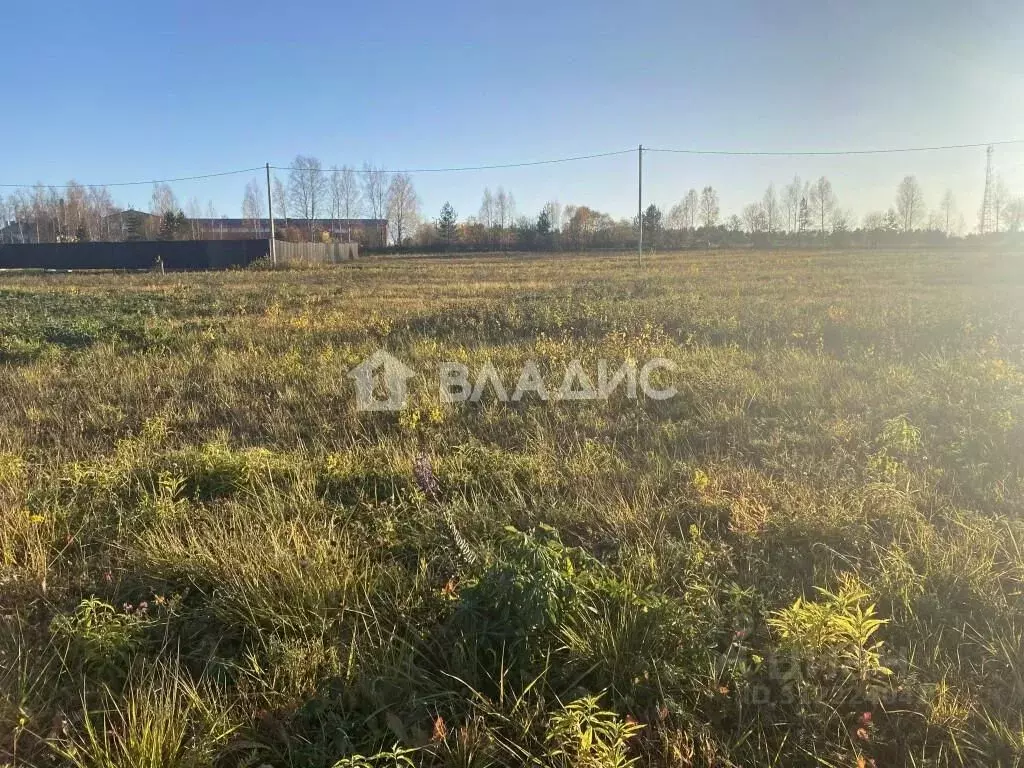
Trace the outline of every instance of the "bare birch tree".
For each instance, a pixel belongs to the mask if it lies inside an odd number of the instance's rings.
[[[15,221],[15,215],[13,202],[14,198],[0,196],[0,244],[10,242],[13,229],[8,230],[8,225]]]
[[[405,235],[414,230],[418,222],[419,216],[419,201],[410,176],[404,173],[397,173],[392,178],[387,190],[386,206],[388,223],[394,243],[400,247],[403,243]]]
[[[809,197],[810,207],[819,224],[819,231],[823,240],[827,233],[827,223],[836,204],[836,199],[830,182],[825,176],[821,176],[810,188]]]
[[[340,212],[346,220],[347,241],[351,242],[352,228],[352,219],[360,217],[362,209],[362,195],[357,175],[354,169],[348,166],[344,166],[339,170],[338,187],[338,192],[340,203]]]
[[[363,164],[363,197],[372,217],[378,221],[378,235],[377,239],[380,246],[386,245],[383,228],[386,224],[388,192],[387,172],[382,169],[373,167],[369,164]]]
[[[947,189],[941,199],[939,213],[944,233],[948,236],[952,235],[956,216],[956,204],[954,196],[951,190]]]
[[[794,176],[793,181],[784,188],[783,196],[784,206],[787,218],[786,225],[788,231],[793,232],[799,231],[799,217],[800,203],[801,199],[804,195],[804,189],[801,180],[799,176]]]
[[[254,234],[258,234],[260,223],[264,213],[263,202],[263,191],[258,179],[252,179],[247,183],[244,194],[242,206],[242,215],[244,219],[248,220]]]
[[[712,228],[717,223],[720,211],[719,206],[718,195],[712,186],[706,186],[701,193],[699,206],[700,208],[700,216],[703,226],[707,228]]]
[[[667,229],[674,230],[682,230],[685,226],[684,205],[684,201],[681,200],[669,209],[666,219]]]
[[[696,229],[700,205],[700,199],[696,189],[690,188],[683,200],[683,218],[685,227],[691,230]]]
[[[162,217],[167,213],[176,213],[181,209],[174,193],[170,186],[165,183],[155,183],[153,189],[150,202],[150,213],[156,216]]]
[[[89,202],[89,229],[92,239],[108,241],[112,239],[111,218],[116,211],[115,205],[109,190],[105,187],[91,187],[88,192]]]
[[[281,218],[287,227],[288,223],[288,197],[286,188],[279,178],[275,174],[272,184],[272,201],[275,211],[275,218]]]
[[[767,225],[767,216],[763,204],[759,202],[755,202],[747,205],[743,210],[742,215],[742,220],[746,229],[752,236],[766,231]]]
[[[17,223],[17,235],[12,234],[12,240],[23,243],[28,242],[28,233],[25,226],[30,223],[30,208],[27,197],[24,191],[20,190],[9,196],[9,203],[11,214]]]
[[[506,243],[506,230],[513,223],[515,216],[515,203],[514,198],[511,193],[508,193],[500,186],[494,199],[494,225],[498,233],[498,242],[500,247],[505,247]]]
[[[223,239],[223,227],[218,225],[216,221],[218,214],[216,207],[212,200],[208,200],[205,213],[205,217],[208,221],[205,226],[204,237],[212,239]]]
[[[1024,197],[1019,196],[1012,199],[1005,205],[1004,214],[1007,232],[1015,233],[1019,233],[1024,225]]]
[[[203,210],[200,202],[196,196],[191,196],[187,202],[185,211],[191,231],[192,239],[197,240],[201,239],[204,233],[201,220],[203,217]]]
[[[560,231],[562,227],[562,206],[557,200],[547,201],[543,207],[543,211],[547,214],[551,229],[554,232]]]
[[[925,211],[922,189],[914,175],[907,175],[900,183],[897,191],[896,206],[903,232],[908,233],[917,228]]]
[[[328,181],[330,205],[330,211],[332,222],[332,231],[337,229],[342,209],[342,192],[341,171],[336,166],[332,166],[329,174]]]
[[[772,182],[765,191],[762,201],[762,205],[765,217],[765,225],[767,233],[771,236],[779,226],[779,203],[775,188]]]
[[[684,197],[675,205],[669,211],[667,222],[670,228],[681,230],[694,228],[699,204],[699,199],[695,189],[690,189]]]
[[[315,157],[298,155],[293,160],[289,176],[289,198],[293,209],[306,220],[309,239],[313,241],[316,219],[321,216],[328,202],[328,191],[329,185],[327,176],[324,172],[321,161]]]
[[[880,231],[884,229],[885,221],[885,214],[880,211],[874,211],[864,215],[862,228],[870,232]]]
[[[489,188],[485,188],[482,199],[478,215],[478,219],[480,223],[484,228],[486,241],[490,242],[495,224],[495,200]]]
[[[63,194],[62,214],[63,218],[62,228],[66,239],[77,240],[81,238],[86,240],[91,239],[88,226],[88,197],[86,188],[74,180],[70,180],[65,187]]]

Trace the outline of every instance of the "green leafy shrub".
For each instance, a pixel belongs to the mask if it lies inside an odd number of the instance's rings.
[[[500,555],[485,567],[479,578],[462,589],[449,629],[476,678],[482,673],[484,679],[497,680],[504,666],[524,684],[543,652],[553,644],[556,632],[578,595],[575,580],[578,570],[574,560],[586,557],[564,546],[553,528],[543,526],[534,533],[524,533],[510,527],[499,549]]]
[[[811,601],[798,598],[790,607],[774,612],[767,621],[775,639],[775,649],[784,675],[779,682],[784,693],[791,694],[802,712],[819,712],[822,707],[834,711],[852,711],[851,707],[877,704],[893,671],[882,664],[883,641],[876,638],[876,634],[888,621],[876,617],[875,605],[866,603],[869,592],[855,580],[847,580],[835,594],[818,587],[819,600]]]
[[[600,695],[581,697],[549,715],[546,734],[547,758],[546,765],[568,768],[624,768],[635,764],[637,760],[628,756],[628,742],[643,728],[638,723],[626,721],[615,713],[600,708]]]
[[[109,604],[96,598],[82,600],[72,615],[59,615],[51,621],[51,632],[56,636],[67,640],[72,654],[89,667],[113,670],[123,670],[128,664],[133,653],[141,646],[144,630],[152,624],[147,605],[126,606],[120,611]]]

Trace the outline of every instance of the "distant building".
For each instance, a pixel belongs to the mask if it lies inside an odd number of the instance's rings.
[[[10,221],[0,228],[0,244],[12,244],[33,243],[38,242],[36,225],[32,222],[28,222]]]
[[[377,248],[387,244],[387,221],[383,219],[329,219],[317,218],[311,222],[315,240],[327,233],[334,242],[355,242],[364,247]],[[159,237],[160,217],[143,211],[124,209],[101,218],[100,231],[91,233],[94,240],[130,241],[135,240],[151,240]],[[256,239],[269,237],[269,220],[264,218],[257,220],[221,217],[188,219],[192,239]],[[0,226],[0,244],[40,243],[40,234],[48,241],[53,240],[53,233],[40,233],[34,221],[13,221]],[[309,239],[310,223],[306,218],[275,219],[275,229],[279,239],[286,239],[288,235],[304,240]]]
[[[319,218],[312,221],[313,231],[318,234],[327,232],[334,242],[357,242],[366,247],[381,247],[387,243],[387,221],[380,219],[327,219]],[[265,218],[256,220],[224,217],[220,218],[197,218],[187,220],[196,239],[253,239],[269,237],[269,220]],[[158,235],[160,223],[159,216],[129,209],[111,214],[105,219],[109,224],[110,236],[125,240],[154,238]],[[278,238],[287,230],[294,230],[304,237],[308,237],[310,220],[294,218],[284,219],[276,218],[274,222]]]
[[[339,242],[353,241],[368,247],[381,247],[386,244],[387,234],[387,220],[371,219],[331,219],[319,218],[312,221],[312,229],[318,238],[321,233],[328,233],[332,240]],[[216,239],[263,238],[269,237],[269,219],[256,219],[224,218],[206,218],[191,220],[209,237]],[[278,238],[287,230],[295,230],[304,238],[308,237],[311,222],[307,219],[291,218],[285,219],[275,218],[274,224]]]
[[[159,226],[159,217],[145,212],[128,209],[110,214],[103,219],[104,227],[108,237],[124,241],[152,239],[156,236]]]

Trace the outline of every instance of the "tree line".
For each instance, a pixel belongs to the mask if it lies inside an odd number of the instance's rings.
[[[5,227],[3,241],[40,242],[68,242],[79,240],[101,239],[110,234],[108,230],[110,222],[105,218],[118,210],[107,188],[86,187],[73,180],[60,189],[39,184],[27,190],[19,190],[6,197],[0,196],[0,227]]]
[[[285,222],[277,237],[291,240],[324,241],[340,228],[325,228],[322,222],[367,219],[380,223],[374,245],[435,250],[469,250],[631,248],[637,242],[638,218],[617,218],[585,205],[565,205],[549,200],[536,215],[519,215],[514,195],[502,187],[484,189],[478,211],[462,219],[448,201],[435,218],[425,221],[412,176],[364,164],[360,170],[347,166],[325,168],[317,157],[296,155],[283,179],[274,174],[270,185],[275,220]],[[723,218],[717,190],[711,185],[691,189],[666,211],[652,203],[643,213],[644,241],[653,248],[759,245],[863,245],[932,244],[967,234],[966,219],[948,188],[930,209],[917,178],[909,174],[899,183],[889,208],[867,212],[858,223],[850,210],[841,206],[829,178],[822,176],[811,182],[795,177],[779,190],[771,183],[760,198]],[[121,238],[124,234],[109,216],[119,211],[108,189],[70,182],[61,189],[40,184],[0,199],[0,224],[11,222],[4,230],[6,241],[59,242]],[[197,239],[208,235],[197,222],[218,218],[212,201],[204,209],[195,197],[182,204],[168,184],[156,183],[148,207],[153,217],[139,237],[170,239]],[[1012,195],[999,180],[986,218],[977,231],[987,234],[1020,232],[1024,226],[1024,197]],[[242,218],[251,223],[253,235],[266,231],[267,195],[264,181],[259,176],[246,183],[241,206]],[[349,226],[348,239],[366,234]]]
[[[858,225],[851,211],[841,206],[830,180],[824,175],[811,182],[795,177],[779,191],[770,183],[760,199],[745,205],[741,211],[723,218],[717,190],[713,186],[691,189],[666,212],[652,203],[643,212],[644,243],[651,247],[677,248],[719,246],[817,245],[826,246],[934,245],[966,234],[966,221],[951,190],[946,190],[935,208],[929,209],[917,178],[909,174],[899,183],[889,209],[868,212]],[[513,196],[500,188],[496,194],[485,188],[478,214],[461,221],[448,201],[433,222],[419,226],[409,246],[431,249],[542,249],[633,248],[638,240],[638,217],[618,219],[589,207],[548,202],[535,217],[516,216]],[[1024,228],[1024,197],[1011,195],[1000,182],[983,234],[1018,233]]]
[[[389,172],[367,164],[359,171],[347,166],[325,169],[317,158],[301,155],[295,157],[284,180],[275,175],[272,179],[271,190],[275,220],[283,220],[285,224],[278,236],[284,239],[321,241],[331,236],[322,221],[366,218],[382,222],[375,242],[383,243],[386,236],[394,245],[408,242],[420,220],[420,202],[409,174]],[[106,187],[82,185],[72,180],[61,187],[41,185],[0,198],[0,242],[67,242],[122,239],[125,235],[121,221],[112,215],[123,211]],[[147,239],[200,239],[211,235],[198,222],[220,218],[212,200],[204,207],[195,196],[183,203],[168,183],[154,183],[146,217],[140,231],[131,235]],[[246,184],[241,205],[242,218],[250,223],[253,235],[264,232],[267,213],[266,186],[258,176]],[[364,230],[349,230],[350,236],[364,236]]]
[[[27,190],[20,190],[6,197],[0,196],[0,242],[36,242],[47,243],[121,240],[126,236],[121,219],[115,215],[126,209],[116,204],[108,188],[101,186],[86,186],[72,180],[60,187],[39,184]],[[196,222],[201,218],[217,219],[217,212],[211,200],[204,208],[195,197],[182,206],[169,184],[157,183],[153,185],[149,208],[154,218],[143,223],[139,232],[132,232],[131,236],[146,239],[200,239],[208,234],[200,230]]]

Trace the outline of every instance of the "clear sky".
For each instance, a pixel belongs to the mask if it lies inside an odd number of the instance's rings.
[[[0,183],[96,183],[181,176],[271,164],[286,165],[297,153],[318,156],[327,166],[371,162],[393,169],[517,162],[646,146],[713,149],[836,149],[957,143],[1024,138],[1024,4],[1017,0],[877,2],[675,2],[588,0],[489,2],[246,2],[7,2],[1,15],[0,66],[5,82],[0,135]],[[726,215],[759,196],[768,183],[829,174],[841,205],[860,213],[890,206],[900,177],[911,172],[921,180],[929,207],[951,186],[972,227],[981,195],[984,150],[945,153],[842,158],[737,158],[648,155],[645,164],[646,198],[667,208],[691,186],[715,185]],[[536,168],[413,176],[428,218],[448,198],[462,217],[476,213],[482,187],[503,185],[516,196],[520,213],[535,214],[546,199],[588,205],[622,217],[635,211],[635,155]],[[238,217],[246,175],[174,185],[180,199],[212,200],[219,213]],[[997,149],[997,166],[1014,192],[1024,195],[1024,145]],[[118,203],[147,206],[148,187],[111,189]]]

